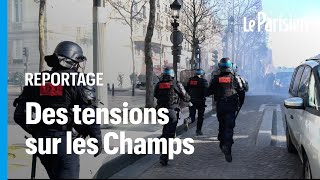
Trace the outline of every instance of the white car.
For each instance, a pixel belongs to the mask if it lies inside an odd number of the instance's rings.
[[[306,61],[296,68],[291,81],[289,91],[290,98],[284,101],[285,109],[284,122],[286,130],[287,144],[288,153],[298,153],[303,165],[303,175],[305,179],[320,179],[320,59],[311,59]]]

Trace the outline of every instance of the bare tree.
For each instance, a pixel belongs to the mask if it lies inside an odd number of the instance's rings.
[[[115,18],[124,21],[125,24],[129,26],[130,30],[131,53],[132,55],[132,63],[133,65],[132,74],[136,74],[135,66],[134,47],[133,32],[134,34],[134,21],[138,22],[138,21],[142,20],[139,16],[141,12],[145,7],[145,5],[147,2],[147,0],[125,0],[127,1],[119,0],[106,0],[118,13],[120,16],[120,18]],[[132,88],[132,93],[134,96],[134,92],[136,84],[136,79],[137,78],[133,79]]]
[[[153,70],[152,51],[152,39],[155,26],[155,17],[156,11],[155,0],[150,0],[149,3],[150,4],[149,21],[147,29],[147,31],[145,39],[145,54],[146,74],[146,107],[149,108],[154,106],[153,85]]]
[[[213,37],[213,35],[219,32],[220,28],[218,22],[215,17],[217,12],[218,12],[217,8],[219,4],[217,0],[187,0],[189,1],[184,1],[182,11],[182,31],[185,37],[185,39],[192,47],[192,53],[191,62],[194,63],[195,50],[196,46]]]
[[[40,0],[39,9],[39,19],[38,23],[39,33],[39,50],[40,54],[39,71],[41,72],[44,68],[44,59],[45,53],[44,55],[45,43],[45,14],[46,0]]]
[[[247,54],[252,54],[251,52],[254,46],[257,50],[258,49],[266,51],[266,45],[267,37],[266,32],[262,31],[258,32],[256,28],[253,32],[243,32],[243,18],[245,17],[252,20],[257,20],[257,13],[262,10],[262,4],[261,0],[232,0],[234,3],[226,2],[223,5],[222,14],[224,19],[228,19],[230,16],[234,15],[234,28],[231,28],[231,33],[233,33],[234,39],[233,41],[234,45],[234,61],[238,62],[239,68],[244,63],[242,57]],[[261,59],[266,52],[259,51],[259,56]],[[255,55],[258,55],[258,52],[256,52]],[[228,41],[231,39],[225,39]]]

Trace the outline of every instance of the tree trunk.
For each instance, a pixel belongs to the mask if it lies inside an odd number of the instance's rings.
[[[44,59],[45,53],[44,55],[45,43],[45,12],[46,0],[40,0],[39,11],[39,20],[38,24],[39,30],[39,51],[40,55],[39,70],[40,72],[43,71],[44,67]]]
[[[150,0],[149,2],[150,6],[149,21],[147,29],[147,31],[145,39],[145,54],[146,74],[146,108],[149,108],[154,106],[153,82],[153,70],[152,51],[152,39],[154,30],[155,22],[155,15],[156,11],[155,0]]]
[[[192,50],[191,63],[191,69],[194,69],[195,67],[195,62],[196,64],[195,59],[195,46],[193,42],[192,45]]]
[[[133,33],[133,29],[132,24],[131,22],[131,28],[130,26],[131,32],[130,37],[131,45],[132,61],[133,68],[132,70],[133,76],[132,91],[132,96],[136,95],[135,94],[136,78],[135,62],[134,49]]]

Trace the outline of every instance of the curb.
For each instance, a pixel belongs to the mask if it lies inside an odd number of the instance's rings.
[[[123,169],[139,160],[140,159],[146,155],[139,155],[131,154],[133,155],[126,154],[122,154],[124,155],[121,155],[112,160],[105,163],[101,166],[94,176],[93,179],[106,179],[112,176]],[[182,134],[185,132],[183,124],[181,124],[177,126],[176,134],[177,136]],[[205,119],[212,115],[214,111],[210,110],[206,112],[205,111],[204,117]],[[197,123],[193,123],[189,125],[189,129],[195,127]],[[181,118],[180,121],[182,120]]]

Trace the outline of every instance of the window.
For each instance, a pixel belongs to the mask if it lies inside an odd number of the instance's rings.
[[[143,36],[145,36],[147,27],[144,23],[143,28]]]
[[[135,54],[138,56],[142,55],[141,54],[140,49],[139,48],[135,48],[135,52],[136,50]]]
[[[318,91],[316,87],[315,78],[313,74],[312,73],[310,80],[308,93],[309,95],[308,102],[308,106],[319,111],[319,101],[320,103],[319,98]]]
[[[20,62],[23,58],[23,54],[22,56],[23,52],[23,44],[22,40],[14,40],[12,46],[13,47],[12,52],[12,57],[14,62]]]
[[[307,94],[309,80],[311,72],[311,68],[308,66],[306,66],[302,75],[301,80],[299,85],[298,96],[301,97],[305,97]]]
[[[146,15],[146,8],[147,7],[143,6],[143,18],[144,18],[148,17]]]
[[[292,96],[297,96],[298,94],[298,90],[301,77],[303,72],[304,66],[300,66],[296,74],[294,82],[291,93]]]
[[[138,11],[138,2],[137,4],[136,0],[133,1],[134,7],[134,12],[137,13]]]
[[[12,17],[12,21],[18,23],[22,21],[22,0],[14,0],[13,3]]]
[[[162,30],[157,30],[158,38],[160,41],[161,39],[161,34],[162,36],[161,31]]]

